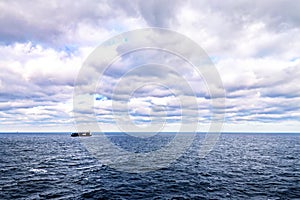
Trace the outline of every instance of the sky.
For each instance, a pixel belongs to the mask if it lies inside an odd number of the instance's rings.
[[[157,0],[139,1],[135,0],[121,1],[48,1],[13,1],[0,1],[0,132],[11,131],[75,131],[78,124],[89,124],[90,119],[95,118],[103,131],[118,131],[120,127],[115,122],[124,114],[128,114],[130,120],[138,127],[146,127],[163,119],[165,123],[162,131],[178,131],[182,123],[188,123],[196,117],[198,124],[198,131],[206,131],[211,123],[212,108],[210,95],[205,78],[196,76],[190,65],[180,58],[165,51],[146,49],[124,55],[120,54],[122,47],[131,44],[125,38],[110,46],[111,54],[117,56],[115,62],[97,79],[97,88],[93,90],[83,89],[82,97],[93,98],[92,111],[84,106],[74,108],[74,90],[79,83],[81,88],[89,88],[90,81],[78,82],[78,77],[85,62],[98,46],[111,38],[128,31],[151,27],[162,28],[180,33],[193,41],[206,52],[220,76],[225,94],[225,113],[222,131],[271,132],[300,132],[300,66],[300,2],[291,0],[239,1],[232,0],[224,1],[211,0],[197,1],[177,1]],[[167,41],[154,41],[158,44],[164,42],[171,47],[176,47],[176,42],[172,42],[172,38],[165,38]],[[193,48],[177,46],[182,50],[193,55]],[[192,93],[183,89],[186,81],[192,87]],[[99,73],[100,68],[96,68],[95,74],[92,70],[85,77]],[[142,72],[134,71],[135,67],[144,65]],[[125,83],[117,84],[129,72]],[[197,103],[196,107],[191,103],[194,99]],[[167,64],[170,68],[161,66]],[[185,116],[187,121],[181,121]]]

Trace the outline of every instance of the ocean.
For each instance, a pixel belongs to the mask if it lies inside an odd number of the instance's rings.
[[[277,134],[267,133],[263,134],[253,133],[226,133],[221,135],[213,150],[205,158],[199,158],[197,150],[204,138],[204,134],[198,134],[190,147],[175,161],[167,167],[160,169],[143,173],[134,173],[119,171],[103,164],[90,153],[78,138],[72,138],[69,133],[0,133],[0,199],[132,199],[300,199],[300,134],[293,134],[283,133]],[[112,133],[107,136],[113,143],[128,151],[137,152],[146,152],[153,151],[165,145],[173,139],[175,134],[160,134],[151,138],[141,139],[117,133]]]

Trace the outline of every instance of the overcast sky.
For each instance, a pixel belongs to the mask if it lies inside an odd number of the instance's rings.
[[[155,27],[166,28],[182,34],[196,42],[208,55],[219,72],[225,91],[226,114],[223,131],[261,131],[300,132],[300,2],[288,0],[219,1],[215,0],[199,1],[167,1],[163,0],[151,1],[67,1],[16,1],[0,1],[0,131],[75,131],[74,111],[82,114],[75,123],[88,123],[90,117],[95,115],[103,131],[117,131],[115,116],[127,112],[136,125],[147,125],[150,121],[164,117],[167,123],[166,131],[178,130],[183,109],[191,117],[197,116],[199,124],[199,131],[205,131],[209,125],[212,111],[210,104],[209,92],[205,86],[205,80],[193,76],[191,69],[185,71],[187,63],[166,52],[144,50],[121,56],[106,72],[97,90],[85,94],[94,97],[93,113],[83,109],[73,110],[73,94],[75,81],[83,63],[96,47],[105,41],[124,32],[140,28]],[[168,65],[179,71],[180,77],[172,78],[174,73],[167,70],[158,72],[154,66],[150,66],[140,74],[132,74],[130,81],[120,86],[115,97],[111,94],[121,76],[136,66],[154,62],[159,64]],[[189,104],[191,95],[186,92],[178,93],[171,91],[179,91],[183,84],[180,78],[187,79],[189,84],[194,85],[194,97],[198,103],[198,110]],[[168,86],[149,84],[143,85],[148,75],[157,80],[164,80]],[[177,94],[187,100],[180,107]],[[140,87],[132,94],[125,94],[132,89],[131,85]],[[113,102],[117,107],[114,115],[112,107]],[[119,52],[116,46],[114,52],[117,57]],[[123,99],[124,95],[129,95],[130,99]]]

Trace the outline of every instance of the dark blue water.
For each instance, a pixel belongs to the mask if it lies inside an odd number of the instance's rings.
[[[198,134],[193,144],[187,152],[174,163],[170,167],[151,172],[135,174],[117,171],[101,164],[87,151],[78,138],[72,138],[67,134],[39,134],[0,134],[0,199],[282,199],[300,199],[300,134],[222,134],[219,141],[212,152],[203,159],[199,158],[197,152],[204,135]],[[112,142],[128,150],[146,152],[164,145],[173,138],[172,134],[163,134],[145,140],[115,135],[110,137]]]

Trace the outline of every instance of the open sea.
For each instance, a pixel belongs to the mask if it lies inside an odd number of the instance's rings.
[[[144,173],[131,173],[119,171],[104,165],[89,152],[78,138],[72,138],[69,133],[0,133],[0,199],[126,199],[300,199],[300,134],[276,134],[226,133],[221,135],[213,150],[204,158],[199,158],[197,152],[205,135],[198,133],[193,143],[182,156],[166,168]],[[174,134],[163,134],[144,139],[137,139],[131,136],[111,132],[108,136],[112,142],[126,150],[136,152],[151,151],[165,145],[174,138]]]

